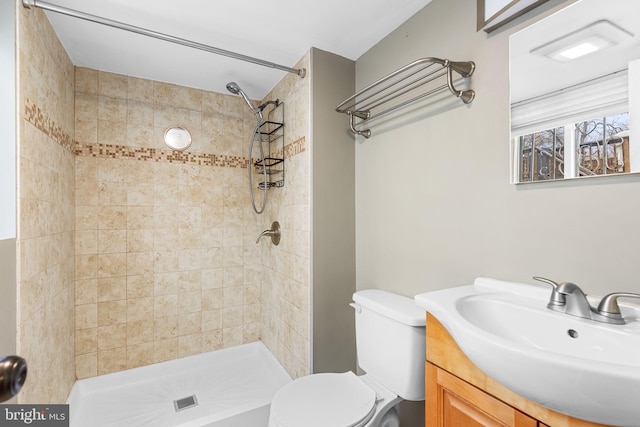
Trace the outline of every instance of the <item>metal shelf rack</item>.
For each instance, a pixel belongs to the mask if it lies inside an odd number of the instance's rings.
[[[471,61],[459,62],[430,57],[426,57],[415,61],[395,71],[373,83],[345,100],[335,108],[337,112],[348,114],[351,131],[366,138],[371,136],[371,129],[357,129],[356,127],[368,121],[401,108],[414,102],[447,89],[466,104],[472,103],[476,93],[472,89],[459,90],[454,87],[454,71],[462,77],[467,78],[471,76],[475,69],[475,64]],[[361,120],[356,123],[356,119]]]
[[[258,188],[262,189],[267,188],[279,188],[284,186],[285,171],[284,164],[285,153],[284,150],[284,103],[276,100],[277,104],[268,112],[267,119],[261,125],[258,130],[260,138],[265,154],[264,162],[260,159],[254,162],[254,170],[256,174],[264,175],[265,171],[269,181],[258,183]]]

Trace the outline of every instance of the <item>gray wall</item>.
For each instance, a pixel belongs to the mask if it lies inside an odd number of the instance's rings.
[[[0,299],[0,357],[11,355],[16,353],[16,239],[4,239],[0,241],[0,295],[3,295]]]
[[[474,102],[467,106],[459,102],[426,106],[372,128],[373,135],[369,140],[356,142],[356,223],[357,289],[373,287],[386,289],[410,296],[427,291],[470,283],[479,276],[532,283],[531,276],[538,275],[579,284],[590,294],[603,295],[614,290],[640,292],[640,264],[637,260],[640,225],[637,214],[640,207],[640,176],[620,177],[525,185],[510,185],[509,164],[509,87],[508,36],[572,1],[552,1],[490,35],[475,30],[476,0],[435,0],[356,61],[356,85],[361,87],[416,59],[427,56],[476,61],[477,69],[470,82],[477,94]]]
[[[333,110],[339,103],[355,92],[355,62],[318,49],[311,49],[312,86],[311,90],[312,180],[311,216],[312,226],[312,329],[313,333],[312,356],[313,372],[341,372],[355,369],[355,346],[354,313],[349,304],[355,288],[355,152],[353,138],[344,127],[344,117]]]

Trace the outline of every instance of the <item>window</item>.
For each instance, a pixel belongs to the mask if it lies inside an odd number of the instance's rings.
[[[563,126],[530,133],[517,137],[517,146],[520,159],[519,166],[519,182],[529,182],[585,176],[607,175],[630,172],[629,137],[629,113],[626,112],[567,124]]]
[[[564,127],[560,127],[525,135],[520,137],[521,167],[520,182],[538,181],[552,179],[560,179],[564,177]]]
[[[629,113],[624,113],[581,122],[575,125],[578,151],[578,162],[581,174],[603,175],[630,172],[629,149]]]

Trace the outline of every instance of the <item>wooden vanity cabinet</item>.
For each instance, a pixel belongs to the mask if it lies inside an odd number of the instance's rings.
[[[426,375],[429,380],[426,387],[427,400],[426,405],[426,427],[538,427],[538,421],[528,416],[442,369],[428,362],[426,362]]]
[[[507,389],[488,376],[469,360],[445,329],[434,316],[427,313],[425,383],[426,390],[425,415],[425,427],[608,427],[577,419],[552,411],[522,397]]]

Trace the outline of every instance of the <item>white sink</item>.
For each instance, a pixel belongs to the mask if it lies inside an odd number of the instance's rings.
[[[449,332],[466,355],[484,372],[509,389],[546,407],[571,416],[593,422],[617,426],[640,427],[640,307],[620,304],[622,315],[628,323],[624,325],[611,325],[548,310],[546,306],[551,292],[551,288],[479,278],[471,285],[420,294],[415,297],[416,303],[436,317]]]

